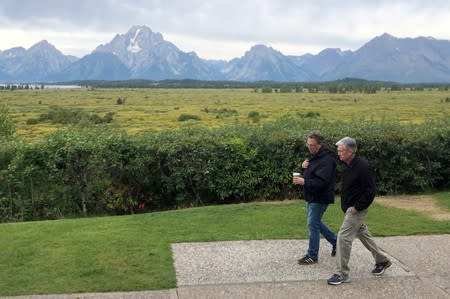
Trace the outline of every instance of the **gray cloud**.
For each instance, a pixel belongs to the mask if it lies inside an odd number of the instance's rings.
[[[306,49],[334,47],[354,50],[372,38],[385,32],[401,37],[415,37],[419,35],[426,35],[444,39],[450,39],[448,15],[450,11],[450,2],[445,0],[425,1],[412,0],[390,1],[344,1],[318,0],[314,1],[288,0],[215,0],[208,1],[200,0],[68,0],[64,1],[48,0],[1,0],[0,5],[0,25],[3,31],[10,29],[34,32],[29,38],[36,38],[36,32],[54,32],[67,33],[88,32],[93,33],[93,41],[101,40],[96,33],[104,37],[109,35],[111,40],[116,33],[124,33],[133,25],[145,25],[165,36],[173,36],[178,40],[169,40],[176,45],[184,45],[185,50],[194,51],[212,58],[214,53],[202,53],[202,43],[217,44],[229,44],[230,52],[237,51],[233,47],[258,43],[273,45],[290,45],[293,52],[297,47],[300,55]],[[0,49],[5,49],[2,43]]]

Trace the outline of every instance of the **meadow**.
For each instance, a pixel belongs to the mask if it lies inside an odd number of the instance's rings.
[[[426,89],[422,91],[412,91],[408,90],[396,91],[381,90],[374,94],[354,93],[311,93],[307,92],[295,93],[262,93],[253,89],[120,89],[101,89],[84,88],[80,89],[57,89],[0,91],[0,102],[8,106],[18,136],[29,138],[39,137],[61,126],[48,121],[30,124],[29,120],[38,118],[54,107],[97,114],[102,116],[113,112],[113,120],[108,126],[123,129],[132,134],[144,130],[155,130],[170,129],[199,124],[214,128],[237,124],[259,125],[287,115],[303,117],[312,117],[324,120],[349,122],[362,119],[369,120],[394,120],[404,124],[421,123],[428,119],[448,117],[450,110],[450,92],[433,89]],[[188,116],[188,121],[179,121],[181,115]]]

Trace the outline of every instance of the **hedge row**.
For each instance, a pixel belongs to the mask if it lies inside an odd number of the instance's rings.
[[[302,161],[306,152],[305,141],[307,133],[314,129],[320,129],[333,149],[335,142],[345,136],[355,137],[359,143],[359,154],[366,156],[376,171],[379,194],[398,193],[410,193],[449,188],[450,127],[447,119],[429,121],[420,125],[401,125],[397,123],[362,121],[351,123],[331,123],[309,119],[283,118],[273,123],[259,127],[240,126],[215,129],[192,127],[172,131],[150,132],[130,136],[122,132],[90,129],[64,128],[29,144],[17,140],[1,142],[0,151],[0,221],[17,221],[93,215],[115,215],[213,204],[298,198],[302,191],[291,183],[291,174]]]

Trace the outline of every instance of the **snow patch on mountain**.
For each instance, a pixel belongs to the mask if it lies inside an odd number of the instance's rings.
[[[128,47],[127,48],[128,51],[132,53],[137,53],[141,51],[142,49],[139,45],[136,39],[137,39],[138,34],[139,36],[140,29],[138,28],[135,33],[134,37],[130,39],[130,43]]]

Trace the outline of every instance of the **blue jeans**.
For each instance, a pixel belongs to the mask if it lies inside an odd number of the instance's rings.
[[[307,254],[312,258],[316,260],[318,259],[320,239],[320,234],[322,234],[328,242],[330,242],[332,246],[336,246],[337,241],[336,236],[322,221],[322,217],[326,210],[328,206],[328,204],[313,203],[309,202],[307,204],[307,213],[308,211],[307,219],[309,234],[309,246]]]

